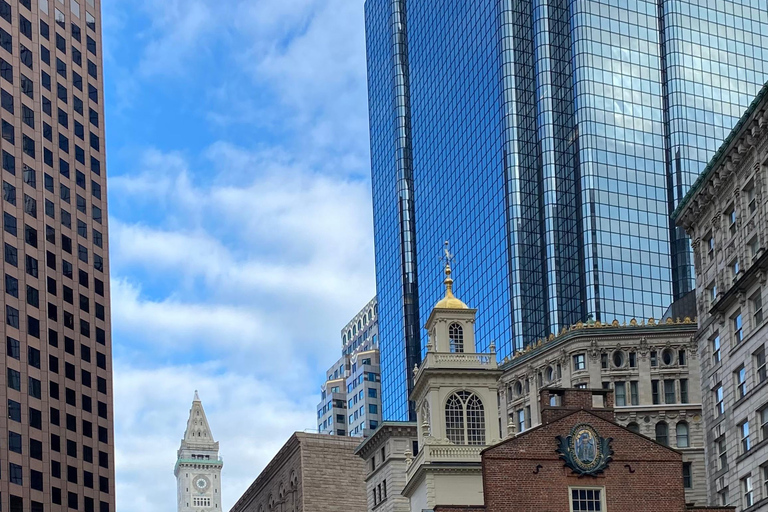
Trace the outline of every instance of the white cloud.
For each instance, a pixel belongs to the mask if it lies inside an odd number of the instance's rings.
[[[175,366],[148,369],[118,364],[115,369],[116,435],[116,459],[118,510],[147,512],[176,510],[176,483],[173,471],[177,450],[185,429],[194,390],[199,390],[214,437],[219,442],[224,461],[222,477],[223,511],[230,508],[293,431],[311,427],[314,422],[314,396],[289,396],[272,383],[249,374],[227,371],[214,364]]]
[[[226,461],[224,480],[231,506],[292,431],[313,427],[319,387],[326,368],[339,356],[339,329],[374,295],[370,195],[368,184],[354,179],[317,173],[278,151],[259,152],[220,143],[203,150],[201,160],[191,164],[183,154],[149,150],[139,156],[137,173],[111,179],[110,197],[113,207],[110,229],[112,285],[112,318],[116,359],[116,433],[119,508],[126,511],[159,512],[175,499],[174,481],[170,473],[175,457],[173,450],[184,430],[177,417],[187,413],[190,389],[209,387],[204,397],[210,421],[219,417],[225,422],[221,432],[214,431],[225,453],[237,452],[235,462]],[[149,465],[131,461],[132,456],[154,457]],[[258,440],[243,433],[258,432]],[[130,220],[143,212],[148,218]],[[156,207],[149,213],[140,205]],[[146,437],[147,427],[157,432]],[[211,166],[204,174],[199,166]]]

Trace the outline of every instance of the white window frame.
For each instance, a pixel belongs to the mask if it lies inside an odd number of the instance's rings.
[[[596,490],[600,491],[600,504],[601,508],[600,512],[606,512],[606,488],[603,486],[568,486],[568,492],[569,512],[580,512],[578,511],[574,511],[573,504],[572,491],[577,490]]]

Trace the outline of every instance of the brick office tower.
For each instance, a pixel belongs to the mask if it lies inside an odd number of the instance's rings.
[[[479,507],[437,506],[435,512],[461,511],[466,512],[568,512],[584,511],[617,512],[692,512],[704,509],[686,506],[682,475],[682,457],[679,452],[620,426],[614,421],[613,391],[605,390],[548,388],[541,391],[542,424],[485,450],[482,456],[485,506]],[[706,509],[732,512],[730,507]]]
[[[1,403],[8,408],[0,425],[0,507],[9,512],[114,511],[114,479],[111,363],[103,99],[99,0],[0,0],[0,98],[2,173],[3,246],[5,363],[7,376]]]

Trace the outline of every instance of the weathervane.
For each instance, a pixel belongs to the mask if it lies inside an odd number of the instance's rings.
[[[445,267],[449,267],[454,260],[454,254],[450,253],[449,249],[449,245],[450,245],[448,240],[447,239],[444,243],[444,254],[441,258],[445,263]]]

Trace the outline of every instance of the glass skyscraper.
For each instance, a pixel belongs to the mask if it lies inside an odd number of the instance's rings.
[[[445,239],[452,241],[457,296],[479,310],[477,332],[481,352],[494,340],[500,357],[578,321],[659,317],[670,302],[693,288],[689,242],[668,217],[768,76],[768,0],[366,0],[366,17],[372,174],[384,419],[408,419],[411,370],[422,354],[421,326],[441,293],[440,253]]]

